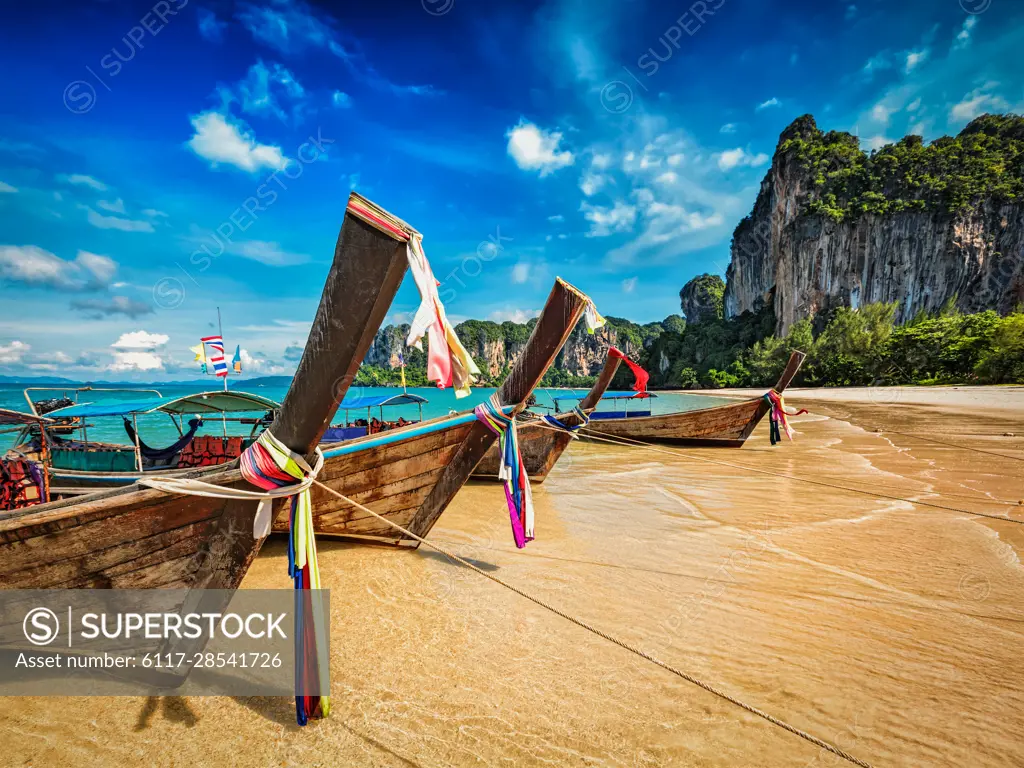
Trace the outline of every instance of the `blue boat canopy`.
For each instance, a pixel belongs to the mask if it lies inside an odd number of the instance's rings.
[[[241,392],[217,391],[189,395],[181,397],[152,398],[140,401],[78,404],[55,410],[47,414],[47,418],[77,417],[88,418],[93,417],[138,415],[156,412],[162,412],[174,415],[195,415],[246,412],[263,412],[281,407],[276,401],[257,395]]]
[[[366,396],[358,397],[346,397],[339,406],[339,410],[353,410],[385,406],[393,406],[411,404],[422,404],[428,402],[425,398],[414,394],[403,393],[395,395]]]
[[[658,397],[654,393],[646,391],[641,392],[633,391],[608,391],[603,395],[602,400],[625,400],[654,398]],[[574,392],[562,394],[563,393],[556,394],[553,398],[557,408],[557,403],[562,400],[582,400],[588,393],[584,391],[578,394]]]

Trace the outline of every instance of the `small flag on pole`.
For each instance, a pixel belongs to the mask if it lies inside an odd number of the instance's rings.
[[[203,374],[207,374],[207,359],[205,349],[205,345],[201,343],[201,344],[190,348],[190,351],[194,353],[195,356],[194,361],[200,363],[201,370]]]
[[[232,368],[235,373],[242,373],[242,361],[240,353],[240,345],[237,345],[235,353],[232,362]]]
[[[209,361],[213,366],[214,375],[221,377],[228,377],[228,367],[224,355],[224,343],[222,337],[218,336],[205,337],[201,339],[204,345],[209,345],[213,353],[209,357]]]
[[[405,365],[404,356],[400,351],[398,354],[401,372],[401,385],[404,391],[406,388]]]

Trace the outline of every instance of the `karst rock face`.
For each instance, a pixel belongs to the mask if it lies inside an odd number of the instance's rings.
[[[410,328],[408,324],[402,325],[390,325],[380,328],[375,335],[373,342],[364,359],[364,363],[388,369],[396,369],[400,367],[400,356],[405,348],[405,344]]]
[[[785,334],[794,322],[837,306],[855,307],[872,302],[897,303],[896,321],[906,322],[922,311],[935,311],[952,298],[965,313],[993,309],[1006,314],[1024,299],[1024,203],[977,199],[968,210],[954,213],[940,207],[881,213],[864,213],[839,219],[808,209],[819,196],[814,171],[810,172],[788,139],[813,140],[821,135],[812,117],[804,115],[785,130],[750,215],[734,231],[724,299],[725,317],[734,317],[746,311],[756,311],[765,301],[773,301],[778,333]]]
[[[703,274],[688,281],[680,292],[680,302],[682,311],[688,324],[697,324],[706,320],[721,318],[723,313],[723,295],[725,288],[725,283],[719,275]]]

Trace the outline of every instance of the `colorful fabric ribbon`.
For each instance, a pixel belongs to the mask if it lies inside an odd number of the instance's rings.
[[[634,375],[635,379],[632,389],[639,392],[646,392],[650,375],[643,368],[629,358],[622,352],[616,348],[610,346],[608,349],[608,356],[614,358],[619,358],[627,365]]]
[[[498,438],[501,460],[499,466],[498,477],[503,480],[513,535],[517,548],[524,548],[526,543],[534,539],[534,509],[528,475],[520,454],[515,417],[504,415],[496,393],[473,410],[476,418],[487,426]]]
[[[464,347],[447,318],[437,290],[439,284],[433,274],[422,248],[422,236],[416,233],[408,240],[408,259],[410,268],[421,297],[421,303],[411,323],[407,344],[422,350],[422,337],[428,335],[427,378],[437,382],[438,389],[453,385],[457,399],[468,395],[472,384],[480,372],[468,351]]]
[[[780,424],[784,428],[788,438],[792,441],[793,437],[793,430],[788,421],[788,416],[797,416],[807,413],[807,409],[801,409],[794,413],[787,414],[783,398],[781,394],[772,389],[764,395],[764,399],[769,403],[770,432],[770,439],[772,446],[781,441]]]
[[[597,329],[606,324],[606,319],[599,314],[593,301],[588,298],[586,304],[584,312],[584,319],[588,334],[593,335]]]
[[[578,406],[573,409],[572,413],[576,415],[579,421],[576,425],[570,426],[565,424],[553,416],[549,415],[542,416],[542,420],[551,425],[566,431],[570,433],[574,433],[582,427],[589,424],[589,415]]]
[[[321,589],[309,487],[292,496],[288,546],[288,567],[296,592],[295,640],[296,646],[295,674],[297,683],[296,714],[298,725],[305,726],[310,718],[328,717],[330,709],[330,697],[305,695],[304,691],[325,689],[326,674],[321,679],[317,648],[326,648],[326,618],[321,604],[315,593]],[[293,485],[316,473],[322,465],[322,456],[316,468],[311,468],[303,457],[293,452],[267,430],[240,456],[241,475],[250,483],[264,490],[271,490]],[[253,529],[269,532],[269,502],[263,501],[257,512],[257,523]]]

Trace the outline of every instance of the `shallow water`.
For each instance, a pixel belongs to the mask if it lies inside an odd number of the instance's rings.
[[[483,568],[661,658],[877,765],[1024,765],[1024,703],[1022,526],[753,472],[754,468],[911,499],[1023,519],[1024,418],[1019,410],[951,412],[915,406],[808,402],[814,413],[796,419],[797,441],[771,448],[764,424],[742,450],[692,449],[666,454],[592,443],[575,443],[536,492],[538,539],[521,552],[514,549],[499,487],[487,484],[465,487],[430,535]],[[302,730],[294,726],[292,702],[285,699],[3,699],[0,708],[7,764],[58,765],[343,765],[347,766],[546,765],[839,766],[829,754],[584,631],[424,548],[413,552],[323,541],[319,554],[323,581],[332,588],[333,716]],[[284,544],[275,540],[267,545],[243,582],[246,588],[287,586]],[[928,442],[920,435],[1017,458],[1004,458]],[[919,437],[872,431],[879,426]]]

